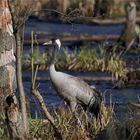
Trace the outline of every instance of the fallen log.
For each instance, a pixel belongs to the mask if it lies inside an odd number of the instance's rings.
[[[113,25],[120,24],[124,24],[126,22],[126,18],[118,18],[114,19],[94,19],[93,18],[92,23],[99,25],[108,25],[112,24]],[[140,23],[140,17],[137,17],[136,20],[137,23]]]
[[[67,35],[61,35],[59,36],[63,43],[71,42],[75,42],[79,41],[77,42],[81,41],[84,42],[84,41],[89,42],[96,41],[94,42],[109,40],[116,41],[118,40],[120,36],[118,35],[90,35],[86,36],[82,35],[81,36],[71,35],[65,36]],[[37,34],[38,38],[38,43],[41,44],[42,44],[47,40],[51,38],[52,38],[57,36],[53,34],[46,34],[46,36],[44,32],[43,34],[39,33],[41,34]],[[30,38],[29,36],[31,35],[26,35],[25,38],[24,45],[26,46],[31,44],[31,39],[28,38]]]
[[[74,18],[70,18],[70,21],[76,23],[87,23],[88,25],[88,23],[92,24],[101,25],[113,25],[124,24],[126,22],[126,18],[124,17],[120,18],[116,18],[112,19],[114,18],[106,19],[101,18],[103,19],[101,19],[97,18],[99,19],[90,17],[89,18],[87,17],[88,18],[82,17],[76,17]],[[137,23],[140,23],[140,17],[137,17],[136,20]]]
[[[108,19],[101,19],[97,18],[99,19],[95,18],[91,18],[79,17],[77,18],[78,17],[74,18],[71,18],[71,22],[78,23],[84,23],[88,24],[91,23],[89,24],[102,25],[113,25],[120,24],[124,24],[126,20],[124,19],[126,18],[122,18]]]
[[[87,81],[111,81],[112,79],[112,77],[110,76],[96,77],[95,76],[93,77],[89,76],[91,77],[86,76],[88,77],[82,76],[77,76],[80,78]],[[49,81],[50,79],[50,77],[36,77],[36,80],[41,81]],[[23,77],[23,81],[31,81],[31,77]]]
[[[97,25],[115,25],[124,24],[126,21],[125,17],[121,17],[107,18],[103,18],[87,17],[82,16],[80,17],[67,17],[62,19],[58,19],[52,20],[54,19],[47,19],[49,18],[45,19],[41,19],[37,18],[38,20],[43,21],[58,23],[72,23],[85,24],[89,24],[94,25],[92,24]],[[137,17],[136,19],[136,23],[140,23],[140,17]]]

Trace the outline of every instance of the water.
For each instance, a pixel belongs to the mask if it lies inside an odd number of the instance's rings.
[[[105,95],[106,103],[107,104],[109,104],[110,100],[110,95],[112,98],[112,102],[115,106],[114,111],[115,109],[115,117],[116,117],[120,120],[124,120],[129,119],[131,118],[131,114],[128,112],[130,111],[129,104],[131,102],[138,102],[138,97],[137,99],[138,94],[140,97],[140,87],[135,86],[135,87],[126,88],[118,89],[114,89],[112,88],[113,86],[111,81],[85,81],[90,85],[95,85],[95,87]],[[63,100],[59,97],[54,88],[50,80],[46,81],[37,81],[37,84],[41,83],[38,89],[43,97],[46,104],[50,109],[53,108],[64,106]],[[36,111],[37,112],[38,112],[40,117],[41,116],[42,116],[39,105],[34,96],[30,94],[32,93],[30,92],[31,86],[31,82],[26,80],[24,83],[25,90],[27,94],[30,98],[31,104],[31,110],[33,117]],[[88,76],[92,77],[97,76],[103,77],[101,76],[106,76],[110,75],[108,73],[92,72],[66,72],[68,73],[75,76],[83,76],[88,77]],[[41,77],[48,77],[48,72],[43,71],[39,71],[38,76]],[[31,77],[31,72],[29,71],[24,71],[23,73],[23,77]]]
[[[80,35],[78,34],[87,35],[106,35],[113,34],[120,35],[124,27],[124,25],[93,25],[85,25],[83,23],[81,27],[81,24],[60,24],[44,22],[39,21],[32,19],[30,20],[26,23],[25,30],[25,34],[29,34],[32,32],[30,31],[39,32],[45,32],[57,35],[63,34],[61,33],[75,34]]]
[[[25,29],[24,34],[25,32],[25,40],[30,38],[31,31],[33,31],[37,33],[37,38],[41,38],[41,39],[45,37],[47,39],[49,34],[50,34],[59,38],[61,38],[61,35],[65,34],[74,35],[80,35],[84,36],[89,35],[121,35],[122,32],[124,28],[124,24],[114,25],[97,25],[71,24],[60,24],[44,22],[38,21],[34,19],[30,19],[25,25]],[[128,54],[123,56],[129,66],[130,67],[134,67],[133,63],[137,61],[137,64],[135,65],[136,69],[140,64],[140,54],[138,53],[126,53]],[[24,55],[27,56],[31,51],[30,46],[24,46]],[[62,46],[66,47],[67,46],[74,46],[77,44],[62,42]],[[99,45],[100,45],[100,43],[92,42],[91,46],[95,48],[96,47]],[[44,52],[46,48],[40,44],[39,48],[41,52]],[[41,33],[45,33],[43,36],[39,34]],[[112,44],[112,43],[114,44],[113,42],[109,42]],[[48,34],[48,35],[46,34],[47,32]]]

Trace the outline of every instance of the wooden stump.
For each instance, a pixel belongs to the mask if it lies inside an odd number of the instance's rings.
[[[13,34],[13,31],[12,20],[8,5],[8,1],[6,0],[0,0],[0,112],[6,114],[6,120],[8,128],[10,135],[10,140],[24,139],[24,135],[23,134],[24,130],[23,127],[21,114],[18,109],[17,103],[15,103],[15,98],[12,98],[15,96],[13,96],[16,90],[16,75],[15,62],[16,60],[14,54],[14,48],[16,44],[15,42],[15,38]],[[10,102],[8,101],[6,100],[10,100]],[[7,106],[6,104],[7,102]]]
[[[5,109],[6,119],[7,126],[10,136],[10,140],[25,140],[24,132],[23,130],[22,117],[20,112],[19,111],[18,105],[16,99],[17,98],[13,95],[10,95],[6,97],[6,101],[7,105]]]
[[[127,46],[128,46],[135,37],[136,36],[135,32],[136,18],[136,6],[134,2],[129,2],[126,7],[126,22],[124,30],[120,39],[126,47]]]

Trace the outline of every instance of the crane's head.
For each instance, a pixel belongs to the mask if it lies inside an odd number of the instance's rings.
[[[61,43],[60,39],[52,39],[49,41],[42,44],[45,45],[54,45],[58,47],[59,50],[61,47]]]

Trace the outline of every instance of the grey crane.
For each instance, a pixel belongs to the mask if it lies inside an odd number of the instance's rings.
[[[52,60],[49,68],[49,72],[52,83],[58,93],[70,107],[71,111],[75,111],[77,104],[80,104],[83,108],[85,110],[89,110],[87,111],[93,112],[96,117],[97,118],[100,111],[101,101],[102,103],[102,97],[100,93],[94,88],[91,87],[85,82],[81,79],[68,74],[62,72],[56,71],[55,66],[56,57],[61,47],[61,43],[59,39],[53,39],[49,41],[43,44],[43,45],[47,45],[51,44],[54,46],[54,50],[52,56]]]

